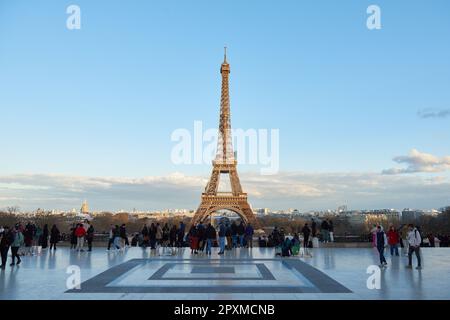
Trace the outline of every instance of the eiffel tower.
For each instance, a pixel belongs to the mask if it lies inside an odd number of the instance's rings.
[[[203,222],[215,212],[222,210],[229,210],[234,212],[240,216],[246,223],[250,223],[254,226],[258,225],[256,218],[247,199],[247,194],[243,192],[237,171],[237,161],[234,155],[232,141],[230,114],[229,83],[230,66],[227,61],[225,46],[224,60],[220,70],[222,77],[220,119],[218,137],[218,144],[216,156],[212,163],[213,167],[212,173],[209,181],[201,198],[201,203],[194,216],[192,222],[194,224]],[[231,190],[223,192],[221,189],[222,184],[231,185]]]

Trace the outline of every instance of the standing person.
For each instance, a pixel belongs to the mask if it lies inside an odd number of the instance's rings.
[[[222,221],[219,226],[219,230],[218,234],[219,238],[219,248],[220,248],[218,253],[219,255],[224,254],[225,247],[226,231],[227,229],[224,223]]]
[[[41,243],[42,249],[46,249],[48,245],[49,231],[47,223],[46,225],[45,223],[42,233]]]
[[[24,236],[25,246],[26,248],[25,253],[26,255],[30,255],[32,254],[31,249],[32,249],[33,233],[32,226],[30,222],[29,221],[25,227]]]
[[[52,250],[52,247],[55,251],[56,249],[56,244],[59,240],[60,235],[60,231],[58,229],[55,224],[54,224],[51,229],[50,234],[50,250]]]
[[[232,230],[230,225],[227,221],[226,225],[226,229],[225,234],[227,242],[227,247],[226,245],[227,250],[232,250],[233,246],[232,235]]]
[[[408,263],[407,268],[411,269],[412,267],[412,253],[414,252],[416,256],[418,263],[416,269],[420,270],[421,269],[422,269],[421,265],[420,246],[422,239],[420,233],[417,229],[413,224],[409,224],[408,227],[409,231],[407,237],[409,245],[408,258]]]
[[[245,229],[245,233],[246,245],[247,248],[253,248],[253,240],[254,230],[250,223],[248,223]]]
[[[122,249],[121,244],[122,246],[122,239],[120,233],[121,232],[120,229],[119,225],[115,225],[113,231],[113,242],[116,249],[116,251]]]
[[[154,223],[152,223],[149,229],[149,236],[150,246],[151,250],[155,250],[156,248],[156,237],[157,229]]]
[[[327,220],[323,220],[323,222],[321,224],[321,230],[322,240],[324,243],[328,242],[328,232],[329,232],[328,228],[329,228]]]
[[[6,267],[7,259],[9,248],[11,244],[13,241],[13,235],[8,226],[4,226],[2,231],[0,235],[0,248],[1,262],[0,269],[5,269]]]
[[[18,256],[18,252],[21,246],[23,246],[24,242],[24,237],[22,233],[19,229],[19,225],[16,225],[13,231],[12,243],[11,243],[12,263],[11,262],[10,266],[14,266],[15,264],[15,258],[17,258],[17,265],[21,264],[21,259],[19,255]]]
[[[328,221],[329,233],[329,238],[330,242],[334,242],[334,227],[333,222],[330,218]]]
[[[372,240],[372,245],[375,249],[377,246],[377,227],[374,223],[372,230],[371,228]]]
[[[75,234],[76,228],[77,230],[77,226],[78,225],[74,224],[73,225],[70,229],[70,237],[71,249],[76,249],[77,242],[77,238]]]
[[[109,229],[109,233],[108,244],[107,251],[109,251],[111,247],[114,243],[114,232],[115,228],[113,224],[111,224]]]
[[[84,224],[79,223],[76,228],[75,231],[75,235],[77,239],[77,243],[76,250],[80,252],[84,252],[83,248],[85,239],[86,231],[83,225]]]
[[[216,241],[217,236],[215,228],[209,223],[207,228],[206,229],[206,254],[211,255],[212,251],[212,247],[214,244],[215,239]]]
[[[170,231],[169,226],[166,222],[163,228],[162,227],[162,232],[163,236],[162,239],[163,247],[168,247],[169,241],[169,237]]]
[[[157,223],[156,226],[156,241],[157,247],[161,246],[162,244],[163,235],[163,231],[159,223]]]
[[[390,253],[392,257],[394,254],[394,252],[396,256],[400,256],[399,255],[398,245],[400,240],[400,236],[398,232],[395,228],[394,226],[391,226],[388,232],[387,231],[388,243],[390,247]]]
[[[206,248],[207,239],[207,235],[205,226],[204,226],[201,221],[197,226],[197,235],[199,239],[199,250],[203,253],[205,246]]]
[[[34,230],[33,243],[33,254],[37,255],[40,254],[40,249],[42,238],[42,229],[38,226],[34,226]]]
[[[305,223],[304,227],[302,229],[303,239],[304,237],[303,245],[306,251],[307,247],[308,248],[310,233],[311,235],[311,231],[308,225],[308,223]]]
[[[245,226],[243,221],[241,219],[241,221],[237,229],[239,241],[239,247],[244,247],[244,242],[245,230]]]
[[[146,224],[144,224],[144,226],[141,232],[143,240],[142,246],[145,248],[149,245],[149,230]]]
[[[127,225],[123,224],[120,227],[119,231],[120,233],[120,237],[122,240],[122,247],[124,248],[130,245],[129,244],[127,233],[126,230],[126,226]]]
[[[377,249],[379,253],[380,264],[380,268],[386,268],[387,264],[386,260],[384,256],[384,251],[385,247],[387,244],[387,238],[385,233],[382,229],[381,226],[377,226],[377,232],[376,237]]]
[[[311,228],[312,237],[316,237],[317,233],[317,226],[316,222],[312,219]]]
[[[195,225],[192,225],[188,233],[190,243],[191,253],[192,254],[198,254],[198,243],[199,241],[197,231],[198,231]]]
[[[176,246],[177,230],[176,224],[175,226],[174,224],[170,230],[169,238],[170,242],[170,247],[172,247],[172,248]]]
[[[232,242],[232,246],[233,248],[237,248],[238,244],[238,228],[235,221],[233,221],[231,225],[231,230]]]
[[[185,229],[185,225],[182,220],[180,222],[178,230],[177,239],[178,237],[178,247],[180,248],[184,246]]]
[[[88,252],[91,252],[92,250],[92,245],[94,238],[94,227],[89,222],[89,226],[86,232],[86,237],[88,245]]]

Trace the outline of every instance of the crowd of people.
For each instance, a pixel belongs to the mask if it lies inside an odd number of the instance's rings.
[[[59,241],[60,233],[55,224],[49,231],[48,225],[46,224],[42,227],[30,222],[25,225],[19,222],[11,228],[8,226],[0,227],[0,239],[1,269],[5,269],[9,250],[11,250],[11,255],[12,261],[9,266],[19,265],[21,262],[21,255],[36,255],[40,254],[41,250],[46,250],[50,244],[49,250],[56,250],[56,243]]]

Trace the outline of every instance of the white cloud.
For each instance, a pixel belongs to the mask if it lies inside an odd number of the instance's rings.
[[[398,208],[409,207],[428,208],[449,205],[450,180],[446,176],[432,177],[420,177],[413,175],[388,175],[377,173],[321,173],[283,172],[273,176],[262,176],[256,173],[241,173],[241,182],[253,207],[286,208],[292,207],[302,210],[335,208],[345,203],[351,208]],[[0,176],[0,207],[17,205],[26,210],[39,208],[54,209],[64,209],[79,208],[83,200],[87,199],[94,210],[116,210],[120,209],[131,210],[135,208],[144,210],[170,208],[179,208],[196,209],[200,201],[200,197],[207,182],[208,176],[188,176],[178,172],[164,177],[156,176],[138,178],[104,177],[87,177],[46,174],[36,174]]]
[[[410,173],[429,172],[427,173],[436,172],[443,172],[450,169],[450,156],[447,156],[440,158],[431,154],[423,153],[415,149],[412,149],[408,156],[398,156],[392,159],[396,162],[400,164],[405,164],[408,166],[405,168],[394,168],[388,169],[383,171],[384,174],[397,174]]]

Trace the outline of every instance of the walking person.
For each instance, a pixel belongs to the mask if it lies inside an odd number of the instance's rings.
[[[92,250],[92,245],[94,238],[94,227],[89,222],[89,226],[86,233],[86,238],[88,245],[88,252],[91,252]]]
[[[25,250],[25,254],[27,255],[31,255],[32,253],[32,248],[33,234],[33,230],[32,226],[30,222],[29,221],[25,227],[24,234]]]
[[[412,269],[412,256],[413,252],[415,253],[417,260],[418,264],[416,268],[418,270],[422,269],[421,265],[420,246],[422,239],[420,233],[417,228],[413,224],[409,224],[408,227],[409,231],[407,236],[408,244],[409,242],[408,259],[408,263],[407,268]]]
[[[211,255],[212,251],[212,246],[214,245],[214,241],[216,241],[217,236],[215,228],[209,223],[207,228],[206,229],[206,253],[207,255]]]
[[[219,230],[218,234],[219,238],[219,251],[218,253],[219,255],[224,254],[225,248],[226,231],[227,229],[224,223],[222,221],[219,226]]]
[[[0,234],[0,248],[1,262],[0,269],[5,269],[6,267],[8,252],[14,237],[8,226],[3,226],[3,230]]]
[[[390,253],[392,257],[395,253],[396,256],[400,256],[399,255],[398,245],[400,240],[400,236],[398,232],[395,228],[394,226],[391,226],[388,232],[387,231],[388,243],[390,247]]]
[[[77,243],[76,250],[80,252],[84,252],[83,248],[85,239],[86,231],[83,225],[84,224],[79,223],[76,228],[75,231],[75,235],[77,239]]]
[[[156,248],[156,237],[157,229],[155,224],[153,222],[150,226],[149,230],[149,234],[150,248],[151,250],[155,250]]]
[[[383,230],[380,225],[378,226],[377,227],[376,239],[377,249],[379,254],[380,264],[380,268],[386,268],[387,264],[386,260],[384,256],[384,250],[387,245],[387,238],[385,233]]]
[[[12,238],[13,240],[11,244],[12,262],[9,266],[14,266],[15,264],[15,260],[17,257],[17,265],[21,264],[21,259],[18,253],[19,250],[22,245],[23,247],[24,241],[24,237],[22,233],[19,229],[19,225],[17,224],[14,229]]]
[[[143,241],[142,244],[142,245],[144,248],[148,247],[149,243],[149,230],[146,224],[144,224],[144,226],[141,232]]]
[[[33,241],[33,254],[35,255],[39,255],[41,252],[42,246],[42,229],[38,226],[34,226],[34,230]]]
[[[249,248],[253,248],[253,240],[254,230],[250,223],[248,223],[245,229],[245,237],[246,247]]]
[[[60,235],[60,231],[58,229],[55,224],[54,224],[51,229],[50,234],[50,250],[54,249],[55,251],[56,249],[56,245],[59,240]]]

